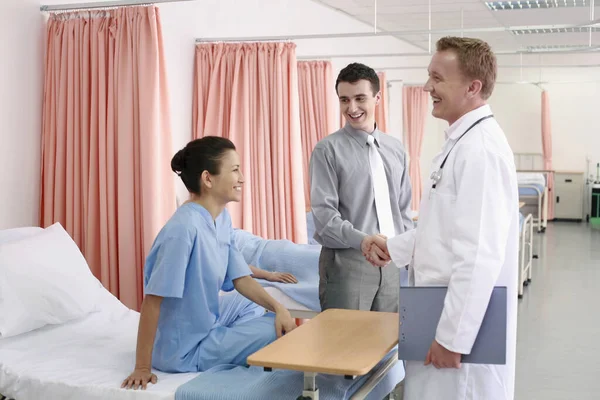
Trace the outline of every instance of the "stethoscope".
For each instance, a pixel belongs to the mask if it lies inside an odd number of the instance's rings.
[[[474,123],[459,137],[446,155],[442,163],[439,168],[431,173],[430,178],[433,182],[432,189],[435,189],[437,185],[440,181],[442,177],[443,168],[447,160],[450,153],[454,147],[462,137],[474,127],[481,122],[486,119],[494,117],[492,114],[487,116],[483,117],[478,120]]]

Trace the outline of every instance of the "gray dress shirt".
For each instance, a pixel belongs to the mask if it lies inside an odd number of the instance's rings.
[[[310,163],[310,188],[311,206],[315,227],[315,240],[325,247],[333,249],[345,249],[350,248],[359,249],[364,236],[379,233],[373,185],[369,160],[369,150],[367,142],[368,133],[353,128],[347,123],[342,129],[327,136],[316,145],[312,153]],[[409,215],[412,195],[405,150],[401,142],[397,139],[381,132],[376,128],[372,134],[383,161],[388,183],[391,207],[396,235],[413,228],[413,222]]]

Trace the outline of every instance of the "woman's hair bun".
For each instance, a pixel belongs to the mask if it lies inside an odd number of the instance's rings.
[[[173,171],[179,175],[180,175],[183,170],[185,169],[185,149],[182,149],[177,152],[173,157],[171,161],[171,167]]]

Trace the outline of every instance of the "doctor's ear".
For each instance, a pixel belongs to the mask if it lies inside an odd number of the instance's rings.
[[[470,84],[467,91],[467,94],[469,98],[473,98],[474,97],[480,93],[483,85],[481,81],[479,80],[475,80],[470,83]]]

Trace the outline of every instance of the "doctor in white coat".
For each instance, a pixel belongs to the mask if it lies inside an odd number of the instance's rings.
[[[486,101],[493,91],[497,68],[495,57],[486,42],[468,38],[442,38],[429,66],[429,79],[425,87],[433,102],[433,115],[449,122],[444,147],[433,161],[431,179],[425,188],[420,206],[417,229],[387,240],[381,236],[370,236],[371,250],[364,254],[373,265],[384,266],[391,258],[397,266],[408,265],[410,281],[413,286],[449,286],[435,336],[425,362],[407,361],[404,400],[512,400],[514,396],[517,306],[518,254],[518,188],[513,155],[505,136]],[[460,364],[461,355],[470,353],[488,304],[494,286],[506,286],[508,298],[507,345],[506,365]]]

